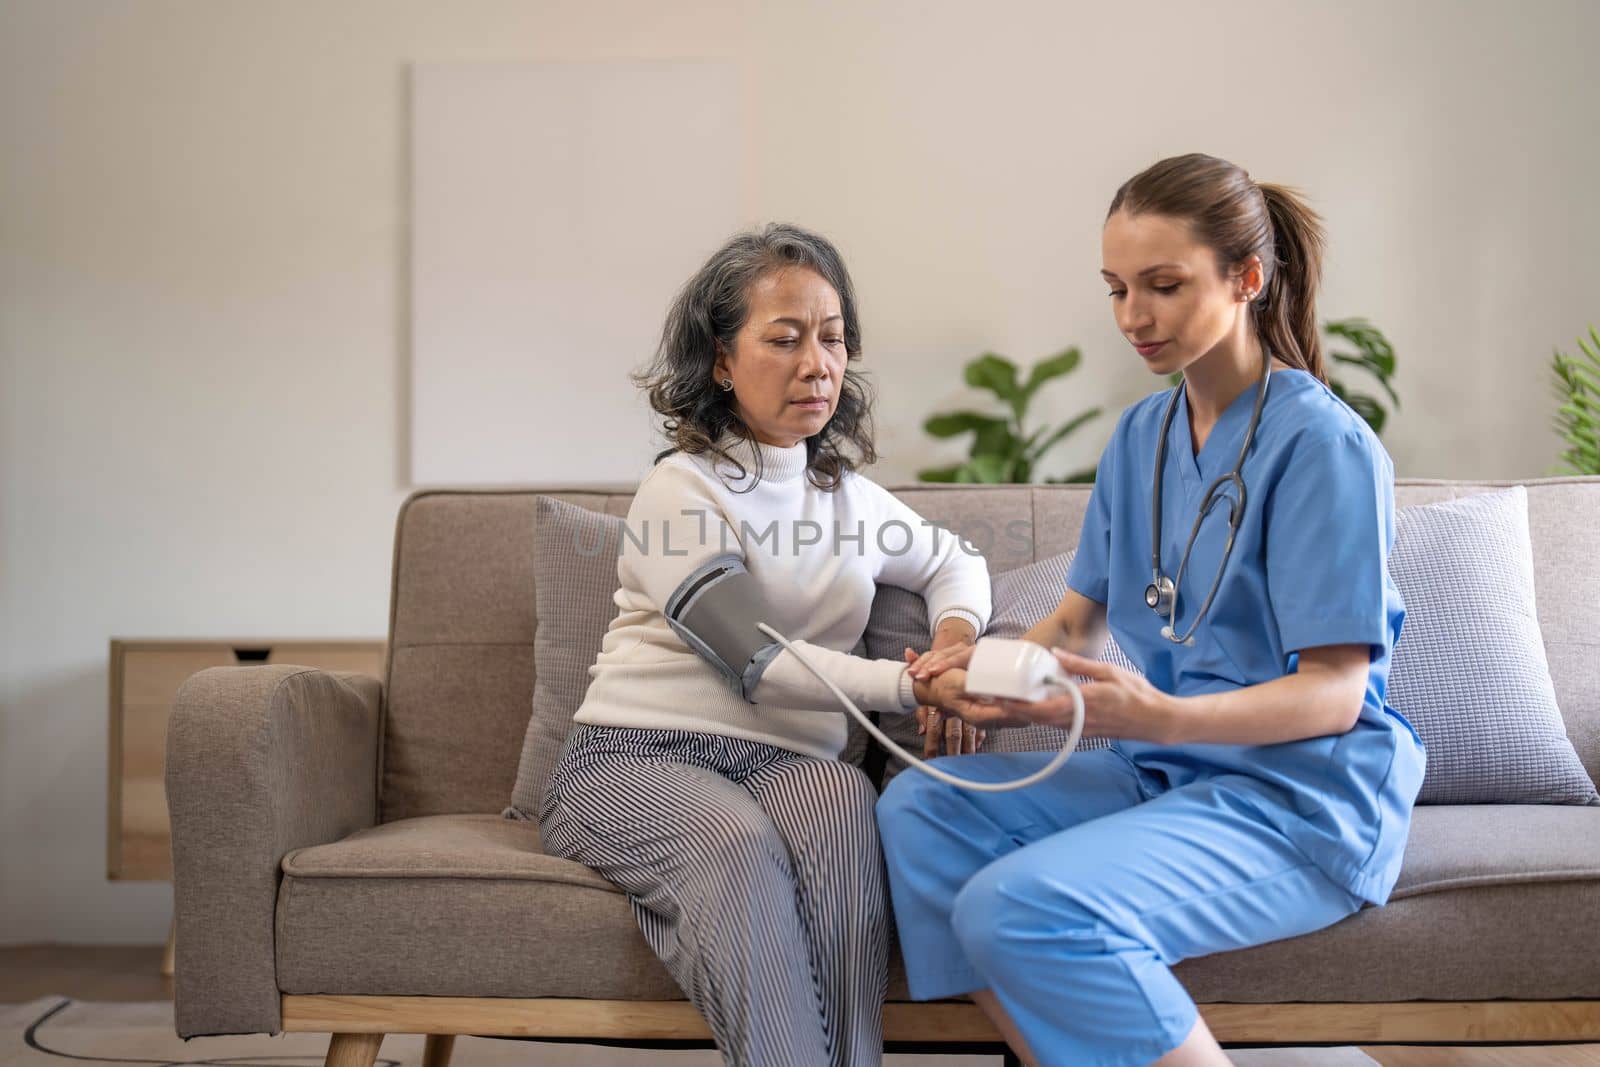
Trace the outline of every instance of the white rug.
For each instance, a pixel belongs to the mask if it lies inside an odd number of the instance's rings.
[[[184,1042],[175,1034],[171,1002],[87,1002],[49,995],[26,1003],[0,1005],[0,1067],[67,1067],[69,1060],[85,1063],[125,1063],[157,1067],[188,1064],[230,1067],[320,1067],[329,1045],[327,1035],[295,1034],[204,1037]],[[721,1067],[720,1057],[711,1050],[658,1051],[464,1037],[456,1039],[450,1067]],[[1377,1062],[1354,1047],[1333,1048],[1229,1050],[1229,1057],[1240,1067],[1370,1067]],[[884,1067],[995,1067],[1002,1062],[998,1055],[886,1055]],[[425,1039],[419,1035],[392,1035],[383,1040],[376,1067],[419,1067]]]

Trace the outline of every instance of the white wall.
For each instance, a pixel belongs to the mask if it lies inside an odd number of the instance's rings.
[[[738,168],[742,219],[793,219],[834,236],[848,257],[863,299],[868,358],[880,388],[881,480],[905,479],[931,452],[917,425],[928,412],[965,400],[958,366],[985,347],[1031,361],[1071,342],[1084,347],[1086,368],[1041,397],[1041,415],[1063,417],[1095,402],[1114,410],[1154,386],[1115,333],[1098,276],[1098,225],[1116,184],[1161,155],[1200,149],[1241,161],[1259,178],[1303,186],[1328,220],[1332,243],[1323,313],[1372,317],[1398,346],[1403,407],[1386,438],[1402,475],[1534,477],[1554,462],[1548,354],[1600,318],[1600,104],[1592,70],[1600,7],[1584,0],[1250,5],[1117,4],[730,3],[81,2],[8,0],[0,8],[0,806],[0,941],[159,942],[169,921],[170,887],[104,881],[107,639],[111,636],[372,636],[384,633],[392,523],[407,490],[407,63],[422,61],[728,57],[741,62],[746,151],[705,165]],[[1055,471],[1090,462],[1112,425],[1109,414],[1057,458]]]

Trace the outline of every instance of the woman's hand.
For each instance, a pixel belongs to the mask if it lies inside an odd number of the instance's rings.
[[[917,683],[941,712],[966,723],[984,729],[1028,725],[1031,721],[996,704],[982,702],[968,694],[965,689],[966,671],[962,668],[949,668],[935,678]]]
[[[1142,676],[1111,664],[1086,658],[1060,649],[1052,649],[1055,659],[1068,673],[1089,679],[1080,689],[1084,704],[1083,736],[1107,736],[1164,743],[1180,741],[1184,705],[1152,685]],[[1020,718],[1025,722],[1067,728],[1072,724],[1074,704],[1070,696],[1063,695],[1038,702],[1000,701],[1002,713]]]
[[[926,760],[944,754],[951,755],[976,752],[986,738],[987,732],[963,721],[959,716],[944,714],[941,708],[923,703],[916,708],[918,734],[924,737],[922,757]],[[931,651],[920,656],[910,647],[904,649],[907,662],[911,665],[936,653]],[[956,653],[963,648],[970,654],[971,643],[963,645],[951,645],[936,652]]]

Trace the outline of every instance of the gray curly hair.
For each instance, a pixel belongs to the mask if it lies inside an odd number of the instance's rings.
[[[729,351],[748,318],[750,286],[773,272],[797,266],[814,270],[834,288],[840,301],[847,361],[835,412],[821,431],[805,440],[808,478],[820,489],[837,488],[845,472],[876,461],[871,415],[872,393],[863,373],[848,365],[861,359],[861,331],[852,283],[839,253],[827,239],[797,226],[775,223],[734,236],[713,254],[680,291],[668,313],[657,352],[648,367],[630,376],[637,386],[647,389],[650,405],[662,418],[662,432],[675,445],[655,457],[657,461],[677,450],[693,454],[710,453],[733,464],[744,478],[745,466],[715,444],[726,430],[750,441],[754,435],[739,417],[731,395],[713,381],[718,342]]]

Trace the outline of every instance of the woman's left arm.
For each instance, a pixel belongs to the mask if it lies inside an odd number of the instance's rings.
[[[1160,691],[1140,675],[1102,661],[1087,659],[1059,649],[1053,652],[1066,671],[1090,679],[1081,688],[1085,706],[1084,736],[1113,736],[1165,744],[1199,743],[1270,745],[1349,731],[1358,719],[1368,683],[1371,647],[1362,643],[1313,647],[1301,651],[1297,672],[1262,683],[1209,694],[1179,697]],[[1064,726],[1071,724],[1072,704],[1068,697],[1027,704],[1004,702],[995,718],[1001,726],[1018,720]],[[967,720],[985,727],[988,715]]]
[[[871,503],[871,521],[876,527],[865,535],[881,551],[877,580],[920,594],[927,604],[933,647],[974,639],[988,626],[992,609],[990,575],[986,559],[955,534],[927,520],[884,488],[859,475],[857,483]]]

